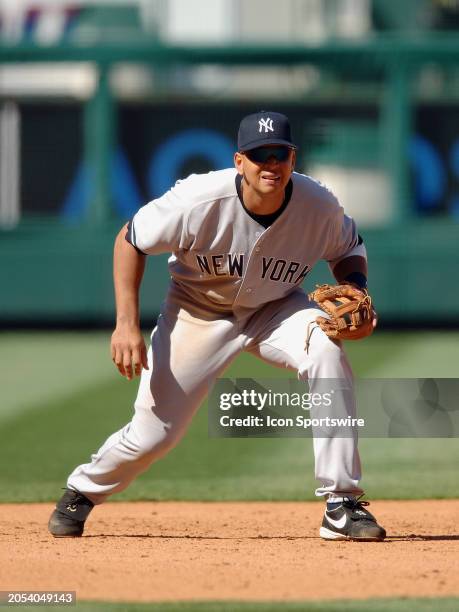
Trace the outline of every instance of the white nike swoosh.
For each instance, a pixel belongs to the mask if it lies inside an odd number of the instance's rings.
[[[347,516],[345,513],[340,519],[336,520],[332,519],[328,513],[327,514],[327,519],[330,523],[330,524],[339,529],[343,529],[347,521]]]

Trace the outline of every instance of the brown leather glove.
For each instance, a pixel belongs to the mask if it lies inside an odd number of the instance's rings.
[[[316,322],[329,337],[336,340],[357,340],[369,336],[376,325],[377,317],[372,305],[371,297],[366,290],[349,284],[330,285],[326,284],[317,286],[316,290],[309,294],[309,299],[315,302],[319,308],[326,312],[331,318],[317,317]]]

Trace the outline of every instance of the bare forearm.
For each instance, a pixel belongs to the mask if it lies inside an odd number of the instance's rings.
[[[139,252],[125,240],[126,226],[120,232],[115,240],[113,269],[117,318],[116,327],[112,335],[111,344],[112,359],[122,375],[131,380],[133,376],[140,375],[142,368],[148,369],[147,352],[140,328],[139,305],[139,290],[144,273],[146,257]]]
[[[145,263],[146,257],[138,252],[134,247],[125,240],[126,228],[125,226],[118,235],[115,242],[114,251],[113,270],[117,320],[117,324],[139,325],[139,291],[145,267]]]

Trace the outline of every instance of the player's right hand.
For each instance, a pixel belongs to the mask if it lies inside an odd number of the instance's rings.
[[[132,327],[123,325],[117,326],[112,334],[111,343],[111,353],[112,359],[121,375],[130,380],[135,376],[139,376],[143,368],[149,370],[148,364],[146,346],[141,332],[139,327]]]

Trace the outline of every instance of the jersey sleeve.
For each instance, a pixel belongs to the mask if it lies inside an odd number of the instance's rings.
[[[355,222],[352,218],[346,215],[341,207],[340,207],[333,221],[329,235],[329,239],[324,258],[328,263],[331,270],[342,260],[351,256],[360,256],[366,258],[366,249],[362,239],[358,234]]]
[[[140,208],[128,224],[128,231],[125,239],[132,244],[137,250],[145,254],[151,255],[176,251],[184,247],[186,240],[186,233],[188,206],[175,186],[161,197],[152,201]]]

